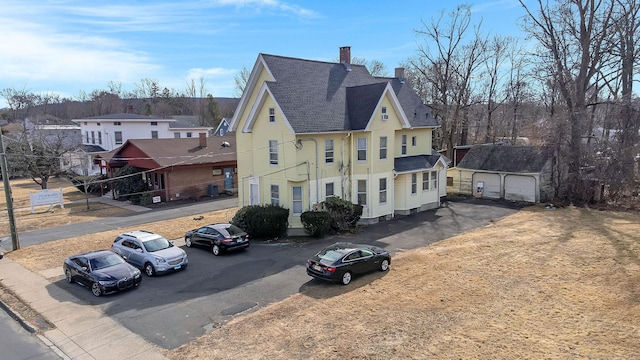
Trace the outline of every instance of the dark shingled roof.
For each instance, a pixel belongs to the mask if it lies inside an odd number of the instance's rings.
[[[235,133],[229,133],[221,137],[207,137],[207,147],[200,147],[199,142],[199,137],[188,138],[146,139],[129,139],[119,148],[112,160],[117,160],[119,156],[117,153],[121,151],[127,146],[134,146],[156,162],[160,166],[175,166],[195,164],[202,164],[226,162],[235,162],[237,157],[236,146]],[[232,146],[226,147],[222,147],[222,142],[227,142]]]
[[[408,172],[429,169],[433,167],[441,157],[441,155],[415,155],[417,156],[398,157],[394,159],[394,170],[398,173]]]
[[[210,126],[201,125],[198,116],[186,115],[181,115],[179,116],[175,116],[172,118],[176,121],[169,124],[169,128],[172,129],[181,128],[179,129],[186,128],[214,128]]]
[[[473,170],[493,171],[519,173],[536,173],[541,172],[548,159],[552,156],[552,149],[544,147],[528,146],[485,145],[477,145],[472,147],[458,165],[458,168]]]
[[[76,120],[126,120],[161,120],[174,122],[176,120],[170,119],[165,119],[160,117],[150,116],[141,115],[132,113],[117,113],[113,114],[100,115],[91,117],[77,119],[73,119]]]
[[[261,54],[268,69],[275,78],[275,82],[266,83],[296,133],[360,130],[364,129],[387,83],[391,83],[393,89],[412,127],[438,127],[437,123],[425,105],[415,103],[420,100],[408,83],[402,83],[397,79],[373,77],[364,66],[351,64],[349,72],[343,63],[333,63]]]
[[[100,146],[98,145],[90,145],[84,144],[80,147],[84,152],[89,153],[106,152],[106,150]]]

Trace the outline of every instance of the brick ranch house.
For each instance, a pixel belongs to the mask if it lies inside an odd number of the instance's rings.
[[[115,169],[129,165],[145,170],[141,175],[149,185],[154,197],[160,197],[161,201],[172,201],[186,199],[197,199],[204,196],[217,196],[219,192],[235,193],[237,188],[237,168],[235,138],[235,134],[213,138],[208,137],[203,133],[196,138],[140,139],[129,139],[120,147],[102,157],[102,161],[106,164],[108,177],[113,177]]]

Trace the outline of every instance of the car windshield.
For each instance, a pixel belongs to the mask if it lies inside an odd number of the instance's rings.
[[[231,224],[227,227],[223,228],[219,228],[217,229],[221,234],[227,238],[230,238],[239,236],[243,236],[246,234],[243,230],[236,226]]]
[[[111,254],[101,257],[90,259],[90,266],[93,271],[98,270],[116,265],[124,262],[122,258],[115,254]]]
[[[343,256],[343,254],[337,251],[333,250],[323,250],[316,255],[323,260],[327,260],[331,262],[334,262],[339,259]]]
[[[162,237],[156,239],[144,242],[144,246],[147,252],[153,252],[165,249],[171,247],[172,245],[168,240]]]

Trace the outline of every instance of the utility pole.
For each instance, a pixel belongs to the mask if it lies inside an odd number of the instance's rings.
[[[18,234],[16,230],[15,221],[13,210],[13,202],[9,180],[9,177],[7,169],[7,165],[5,148],[2,140],[3,136],[0,130],[0,168],[4,186],[7,208],[7,210],[12,241],[12,250],[16,250],[20,248]]]

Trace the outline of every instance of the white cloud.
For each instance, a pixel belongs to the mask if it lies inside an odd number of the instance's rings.
[[[113,39],[95,36],[90,37],[59,33],[46,26],[18,22],[6,18],[1,20],[5,25],[0,32],[5,48],[10,50],[0,57],[0,77],[7,81],[20,81],[24,82],[47,81],[57,79],[84,82],[88,79],[101,80],[107,81],[128,79],[133,74],[142,72],[146,73],[157,71],[159,67],[151,62],[144,54],[128,49],[125,44]]]

